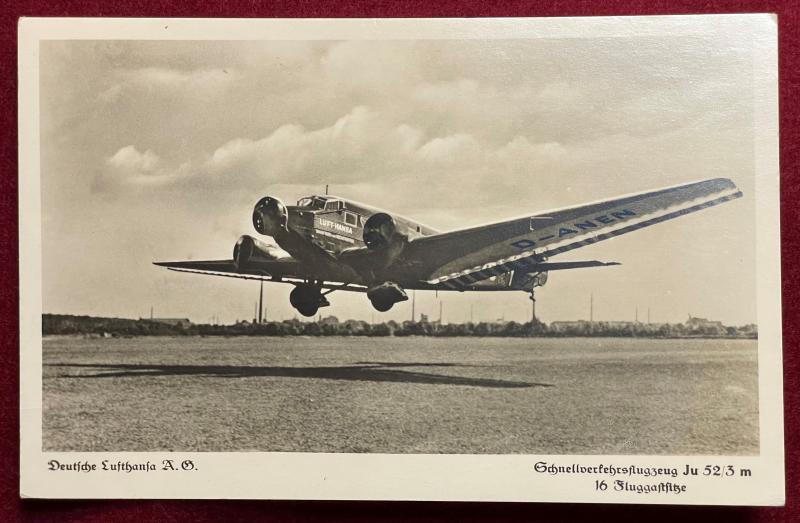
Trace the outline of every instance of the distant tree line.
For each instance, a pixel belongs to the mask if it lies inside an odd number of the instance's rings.
[[[739,338],[757,338],[757,326],[753,324],[738,327],[721,325],[717,322],[710,322],[703,324],[677,323],[662,323],[654,324],[631,322],[583,322],[561,322],[569,325],[559,325],[555,322],[547,328],[548,336],[589,337],[630,337],[675,338],[694,337],[715,338],[726,337]]]
[[[65,315],[43,314],[42,319],[42,335],[73,335],[77,334],[102,336],[106,335],[129,336],[168,335],[183,334],[176,326],[147,320]]]
[[[718,325],[653,324],[627,322],[555,322],[549,325],[541,322],[477,322],[440,324],[436,322],[421,321],[400,323],[393,321],[374,324],[358,320],[339,321],[332,316],[315,321],[286,320],[260,323],[240,322],[230,325],[192,324],[188,322],[170,323],[146,319],[130,319],[44,314],[42,318],[42,335],[81,335],[101,337],[118,336],[281,336],[413,336],[455,337],[462,336],[517,337],[539,336],[556,337],[639,337],[660,338],[707,337],[757,338],[757,326],[729,327]]]

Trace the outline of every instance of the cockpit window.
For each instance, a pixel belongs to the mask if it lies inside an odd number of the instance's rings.
[[[325,208],[325,204],[326,200],[322,198],[316,197],[306,197],[301,199],[297,202],[297,206],[306,208],[315,209],[321,209]]]
[[[332,201],[327,201],[325,205],[325,210],[339,210],[341,202],[337,200],[330,200]]]

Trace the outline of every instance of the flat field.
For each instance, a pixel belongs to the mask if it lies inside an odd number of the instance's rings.
[[[43,449],[47,451],[293,451],[316,452],[558,454],[758,454],[757,341],[727,340],[436,338],[289,338],[147,337],[128,339],[45,338],[43,350]]]

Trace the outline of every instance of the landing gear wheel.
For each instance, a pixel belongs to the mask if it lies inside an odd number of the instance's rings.
[[[380,312],[385,312],[391,309],[394,304],[399,302],[408,300],[408,297],[402,287],[395,283],[391,282],[385,282],[367,290],[367,296],[374,308]]]
[[[318,311],[320,307],[329,305],[328,301],[321,293],[320,287],[310,284],[297,284],[290,294],[290,304],[302,315],[308,317],[314,316]]]
[[[300,314],[306,317],[312,317],[318,313],[319,307],[313,304],[302,304],[298,306],[297,305],[296,309]]]
[[[386,312],[390,310],[393,306],[394,302],[385,301],[381,300],[371,300],[372,305],[377,311],[382,312]]]
[[[290,304],[297,309],[305,304],[314,302],[315,294],[319,295],[313,291],[315,290],[311,285],[303,284],[302,285],[298,285],[290,292]]]

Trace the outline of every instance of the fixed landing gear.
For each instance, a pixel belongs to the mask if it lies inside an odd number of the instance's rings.
[[[367,296],[374,308],[380,312],[385,312],[391,309],[395,303],[408,300],[408,296],[400,286],[391,282],[386,282],[382,284],[371,288],[367,292]]]
[[[319,308],[330,305],[328,301],[322,293],[321,286],[313,283],[297,284],[290,294],[290,303],[302,316],[311,317],[317,313]]]
[[[386,312],[390,310],[393,306],[395,302],[385,300],[377,299],[371,299],[371,303],[376,310],[380,312]]]
[[[536,315],[536,307],[535,288],[531,288],[529,298],[531,300],[532,304],[532,313],[531,318],[532,324],[535,324],[537,320]]]
[[[543,286],[547,281],[547,272],[541,272],[532,276],[529,291],[529,298],[532,302],[531,317],[531,323],[532,329],[535,328],[538,323],[540,323],[536,315],[536,302],[535,291],[537,287]]]

